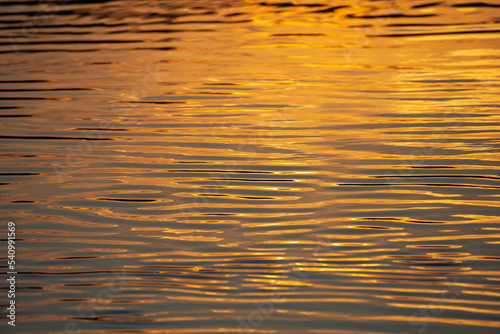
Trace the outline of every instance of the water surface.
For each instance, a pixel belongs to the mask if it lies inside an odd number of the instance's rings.
[[[499,2],[445,1],[158,1],[62,1],[53,6],[27,1],[1,1],[0,23],[1,195],[2,222],[16,221],[18,242],[17,323],[15,330],[1,319],[2,333],[322,333],[328,334],[383,333],[498,333],[500,326],[500,245],[499,106],[500,6]],[[7,305],[6,290],[2,291],[2,310]],[[2,267],[7,271],[3,245]]]

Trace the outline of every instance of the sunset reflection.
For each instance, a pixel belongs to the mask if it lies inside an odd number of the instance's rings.
[[[295,0],[179,1],[70,0],[46,2],[0,1],[2,20],[0,99],[3,159],[1,209],[5,218],[3,263],[9,278],[6,295],[16,286],[16,328],[22,334],[77,333],[275,333],[280,334],[497,333],[500,326],[498,247],[500,243],[499,160],[499,4],[493,2],[404,0],[398,1],[327,1]],[[16,222],[15,259],[7,234],[7,222]],[[9,326],[11,301],[6,299],[3,325]]]

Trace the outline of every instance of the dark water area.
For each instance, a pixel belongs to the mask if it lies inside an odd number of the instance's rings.
[[[369,334],[500,333],[500,95],[500,1],[323,1],[319,0],[153,1],[63,1],[0,1],[0,211],[0,266],[7,279],[15,269],[16,327],[9,325],[9,281],[0,284],[0,333],[72,333],[274,333]],[[8,267],[8,222],[15,223],[15,267]]]

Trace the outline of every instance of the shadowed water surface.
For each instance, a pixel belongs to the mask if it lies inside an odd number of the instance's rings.
[[[2,232],[12,220],[17,226],[17,314],[15,330],[2,317],[2,333],[323,333],[327,334],[384,333],[498,333],[500,326],[500,191],[499,160],[500,3],[463,1],[209,1],[61,1],[57,4],[27,1],[0,1],[0,115]],[[2,246],[2,267],[7,272],[6,247]],[[2,315],[8,302],[3,284]]]

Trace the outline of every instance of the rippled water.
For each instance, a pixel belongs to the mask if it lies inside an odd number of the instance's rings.
[[[500,2],[432,1],[168,1],[61,1],[57,4],[26,0],[0,2],[0,67],[2,232],[10,220],[17,224],[17,323],[15,330],[1,317],[2,332],[33,333],[436,333],[498,333],[500,326],[500,201],[499,150]],[[5,283],[2,287],[2,316],[8,302]],[[2,267],[6,271],[6,243],[2,243]]]

